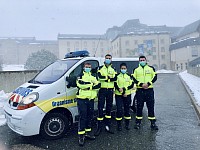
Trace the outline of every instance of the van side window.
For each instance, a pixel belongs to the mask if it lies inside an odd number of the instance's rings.
[[[70,73],[69,77],[77,77],[81,75],[79,74],[81,74],[83,70],[84,64],[86,62],[90,63],[92,66],[92,70],[94,71],[95,69],[96,71],[99,65],[99,62],[94,60],[89,60],[91,61],[86,61],[81,64]],[[96,75],[95,72],[94,75]]]
[[[82,74],[83,64],[81,64],[73,70],[70,74],[69,77],[76,77],[80,76],[81,72]]]

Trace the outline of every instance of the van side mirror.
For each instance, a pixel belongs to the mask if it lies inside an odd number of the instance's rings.
[[[72,77],[66,77],[66,81],[68,82],[67,87],[68,88],[72,87],[76,87],[76,77],[74,76]]]

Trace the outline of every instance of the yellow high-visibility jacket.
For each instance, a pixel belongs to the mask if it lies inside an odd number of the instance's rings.
[[[113,65],[109,65],[108,67],[105,65],[104,65],[100,67],[98,71],[98,80],[99,80],[101,84],[101,88],[114,88],[114,81],[116,81],[116,74],[117,74],[115,70],[112,66]]]
[[[142,88],[141,84],[143,83],[147,83],[149,86],[149,88],[153,88],[153,84],[157,79],[157,75],[154,68],[151,66],[147,65],[146,64],[143,68],[140,64],[138,68],[137,66],[137,68],[133,70],[133,74],[132,74],[134,81],[137,85],[137,88]]]
[[[134,83],[132,79],[131,80],[131,76],[125,73],[125,74],[120,73],[120,74],[117,75],[117,81],[115,83],[115,94],[118,95],[124,95],[122,94],[130,95],[133,91]],[[118,90],[121,88],[123,88],[124,92],[122,93]]]
[[[93,99],[97,97],[97,93],[99,88],[100,88],[100,84],[96,78],[97,77],[95,77],[90,73],[91,72],[87,73],[83,71],[83,74],[79,77],[78,77],[76,82],[78,89],[77,96],[75,97],[82,99]]]

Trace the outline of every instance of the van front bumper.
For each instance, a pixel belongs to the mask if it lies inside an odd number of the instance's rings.
[[[45,113],[40,109],[36,106],[23,110],[15,110],[11,108],[10,107],[8,103],[6,103],[6,104],[4,107],[5,114],[7,122],[7,124],[11,130],[12,129],[15,132],[21,135],[25,136],[29,136],[39,134],[41,122],[43,118],[45,115]]]

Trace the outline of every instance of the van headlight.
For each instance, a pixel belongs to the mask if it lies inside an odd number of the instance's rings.
[[[34,102],[38,100],[39,96],[39,94],[35,92],[36,93],[32,93],[23,98],[21,102],[18,104],[17,108],[18,110],[22,110],[35,106]]]

